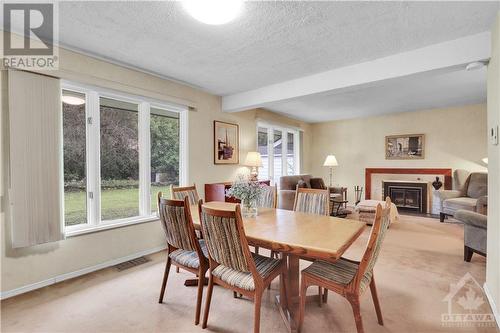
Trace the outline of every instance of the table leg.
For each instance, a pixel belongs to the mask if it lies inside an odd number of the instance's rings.
[[[285,288],[280,287],[280,294],[277,298],[277,303],[282,317],[289,332],[297,332],[299,297],[299,276],[300,272],[299,265],[299,257],[295,255],[286,254],[288,255],[283,255],[283,259],[287,261],[287,273],[284,281],[279,281],[285,283]]]

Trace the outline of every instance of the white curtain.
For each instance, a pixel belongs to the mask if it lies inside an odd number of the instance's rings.
[[[63,194],[62,177],[62,114],[60,80],[55,78],[21,71],[13,71],[9,72],[9,130],[10,178],[9,187],[10,215],[12,243],[13,248],[31,246],[63,239],[63,211],[62,198]]]

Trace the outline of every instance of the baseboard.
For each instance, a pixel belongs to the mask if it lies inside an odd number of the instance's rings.
[[[499,309],[494,301],[494,300],[488,288],[486,283],[484,283],[483,288],[484,291],[490,305],[491,309],[496,321],[497,327],[500,328],[500,316]]]
[[[161,251],[167,248],[164,246],[158,247],[142,251],[123,257],[115,259],[92,266],[75,271],[59,275],[52,278],[31,284],[10,290],[2,292],[0,292],[0,299],[2,300],[25,293],[34,290],[44,287],[73,278],[80,276],[99,270],[125,262],[142,256],[147,255]]]

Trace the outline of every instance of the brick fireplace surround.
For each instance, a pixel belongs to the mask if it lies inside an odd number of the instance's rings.
[[[444,183],[444,189],[448,190],[452,190],[452,169],[446,168],[365,168],[365,199],[371,199],[371,182],[372,174],[404,174],[406,175],[410,174],[443,175],[445,176]]]

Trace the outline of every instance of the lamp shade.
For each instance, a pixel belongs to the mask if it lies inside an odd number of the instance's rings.
[[[262,166],[262,162],[260,153],[258,152],[248,152],[245,160],[245,164],[246,166],[255,167],[260,167]]]
[[[333,155],[328,155],[325,160],[323,166],[331,167],[336,166],[338,166],[338,163],[335,156]]]

